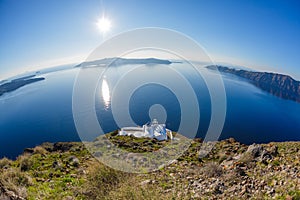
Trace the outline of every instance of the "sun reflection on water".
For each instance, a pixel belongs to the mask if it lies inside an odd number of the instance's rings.
[[[106,80],[104,79],[103,78],[101,91],[102,93],[102,97],[106,108],[108,108],[110,103],[110,93],[109,86]]]

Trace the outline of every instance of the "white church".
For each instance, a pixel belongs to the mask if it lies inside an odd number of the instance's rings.
[[[150,123],[146,124],[141,127],[124,127],[119,130],[118,135],[122,135],[122,136],[126,135],[127,136],[142,137],[155,138],[158,140],[164,140],[173,139],[172,131],[166,128],[165,124],[159,124],[157,120],[156,119],[152,119],[154,120]]]

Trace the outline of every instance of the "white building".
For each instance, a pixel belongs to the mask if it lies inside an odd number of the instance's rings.
[[[154,120],[149,124],[142,125],[144,126],[142,127],[124,127],[120,129],[118,135],[125,135],[130,136],[132,135],[136,137],[144,137],[155,138],[158,140],[167,140],[169,136],[169,139],[173,139],[172,131],[168,129],[166,129],[165,124],[159,124],[157,120],[156,119],[152,119]]]

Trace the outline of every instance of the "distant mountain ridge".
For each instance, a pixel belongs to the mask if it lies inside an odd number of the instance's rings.
[[[229,73],[246,79],[259,88],[281,98],[295,101],[300,103],[300,81],[296,81],[291,77],[287,75],[267,72],[256,72],[244,70],[238,70],[233,68],[229,68],[224,66],[216,65],[211,65],[206,67],[209,69],[216,70],[217,70],[224,73]]]
[[[123,58],[116,57],[112,58],[106,58],[98,60],[84,62],[80,64],[75,66],[76,67],[98,67],[102,65],[109,65],[116,66],[128,64],[164,64],[168,65],[172,63],[172,62],[168,60],[164,60],[155,58]]]

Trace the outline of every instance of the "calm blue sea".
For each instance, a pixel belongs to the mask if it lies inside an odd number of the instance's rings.
[[[52,72],[41,76],[47,79],[28,85],[0,97],[0,157],[8,157],[13,158],[19,154],[27,147],[33,147],[44,142],[71,141],[80,141],[73,121],[72,110],[72,94],[74,81],[80,69],[76,68],[68,70]],[[257,143],[273,141],[283,141],[300,140],[300,103],[278,98],[261,90],[244,80],[234,76],[235,75],[222,75],[226,91],[227,101],[227,110],[225,124],[220,139],[232,137],[243,143]],[[166,126],[172,130],[176,131],[180,123],[181,109],[180,104],[175,94],[167,87],[154,83],[149,83],[139,87],[132,93],[129,103],[130,116],[136,124],[142,125],[150,121],[149,110],[152,105],[159,104],[163,106],[166,112]],[[123,74],[127,72],[131,66],[110,67],[105,76],[107,91],[103,92],[101,80],[95,96],[95,107],[99,123],[105,132],[109,132],[119,128],[112,114],[109,94]],[[203,79],[191,68],[182,63],[171,64],[189,81],[196,95],[201,115],[197,137],[204,137],[208,128],[211,117],[211,102],[209,92]],[[154,70],[163,80],[164,76],[161,72],[162,65],[144,66],[144,71],[136,79],[141,79]],[[201,67],[201,73],[213,75],[214,72]],[[196,123],[192,117],[189,121],[192,125]],[[170,80],[175,84],[181,84],[175,80]]]

